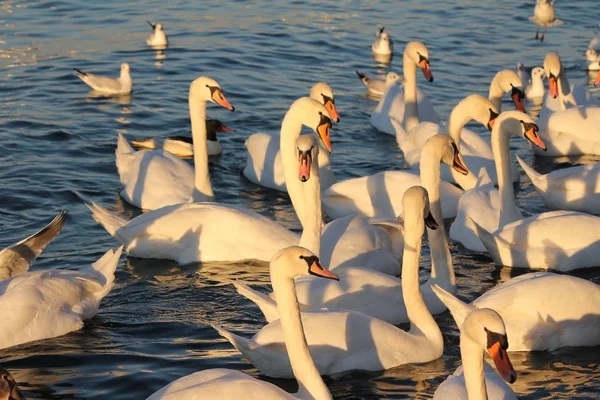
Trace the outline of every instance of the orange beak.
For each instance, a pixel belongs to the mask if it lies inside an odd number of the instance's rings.
[[[594,83],[594,86],[598,86],[596,85],[600,84],[600,72],[599,72]]]
[[[305,182],[309,180],[310,179],[310,175],[312,160],[310,153],[305,156],[301,155],[299,157],[299,177],[300,181]]]
[[[534,128],[531,128],[525,132],[525,137],[530,141],[541,149],[545,151],[547,150],[547,146],[545,144],[541,139]]]
[[[430,68],[429,62],[426,60],[422,60],[419,62],[419,66],[422,70],[425,77],[429,82],[433,82],[434,79],[432,74]]]
[[[328,111],[332,120],[337,123],[340,122],[340,117],[336,109],[335,104],[331,101],[327,101],[324,105]]]
[[[495,123],[496,118],[492,119],[488,122],[488,129],[491,131],[492,130]]]
[[[221,90],[215,90],[212,95],[212,99],[217,103],[228,110],[232,111],[236,110],[234,108],[225,97]]]
[[[523,93],[518,89],[513,87],[513,91],[511,96],[517,110],[521,112],[525,113],[526,111],[523,100]]]
[[[461,160],[459,156],[455,154],[453,161],[453,163],[452,168],[459,173],[463,175],[467,175],[468,174],[468,170]]]
[[[319,263],[315,262],[313,262],[309,268],[309,270],[310,274],[321,277],[329,279],[333,279],[339,281],[339,276],[328,270],[323,268]]]
[[[317,133],[319,137],[330,153],[332,152],[332,146],[330,140],[330,129],[331,125],[330,121],[327,122],[322,124],[317,127]]]
[[[502,377],[506,382],[513,383],[517,380],[517,375],[513,367],[506,351],[507,350],[502,349],[500,343],[496,342],[487,350],[492,357],[497,369]]]
[[[553,98],[557,98],[558,96],[558,85],[556,77],[555,78],[552,74],[549,78],[549,88],[550,94]]]

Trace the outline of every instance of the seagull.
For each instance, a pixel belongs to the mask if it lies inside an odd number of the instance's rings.
[[[154,47],[162,47],[166,48],[168,45],[168,40],[166,34],[163,29],[163,25],[160,23],[153,23],[149,21],[145,21],[152,27],[153,32],[148,36],[147,41],[147,45]]]
[[[394,72],[390,72],[386,75],[385,80],[381,79],[373,78],[359,72],[360,71],[355,71],[358,76],[367,88],[369,93],[370,94],[376,96],[383,96],[388,87],[403,79],[403,78]]]
[[[377,37],[375,41],[372,46],[373,53],[380,54],[386,54],[384,55],[392,54],[393,44],[389,34],[386,32],[384,32],[385,27],[381,27],[378,32]]]
[[[540,41],[543,41],[548,27],[551,26],[555,26],[564,24],[564,22],[559,19],[555,18],[554,4],[554,0],[538,0],[534,9],[534,16],[528,18],[533,22],[537,24],[537,28],[535,40],[540,39]],[[545,27],[541,37],[539,38],[539,31],[541,26]]]
[[[132,92],[132,80],[130,74],[131,69],[128,63],[123,63],[121,66],[120,78],[114,78],[99,76],[84,72],[78,69],[74,68],[77,73],[77,76],[94,90],[108,94],[127,94]]]

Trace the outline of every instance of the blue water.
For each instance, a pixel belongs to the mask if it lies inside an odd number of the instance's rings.
[[[549,29],[545,42],[534,41],[535,25],[527,19],[532,13],[534,1],[376,1],[274,2],[269,1],[207,2],[181,0],[136,2],[126,1],[1,1],[0,28],[0,201],[1,246],[9,244],[40,228],[61,209],[69,209],[68,221],[61,235],[49,246],[33,268],[80,268],[96,260],[117,243],[91,217],[82,200],[94,200],[129,217],[140,212],[119,200],[120,185],[114,161],[117,132],[135,137],[189,134],[187,96],[190,81],[205,74],[218,80],[237,112],[209,107],[209,118],[219,118],[238,132],[219,135],[225,152],[209,162],[216,200],[245,205],[294,229],[300,228],[286,195],[249,184],[240,174],[246,159],[244,140],[253,132],[277,130],[287,108],[295,98],[307,95],[310,85],[323,80],[333,85],[342,122],[333,128],[332,166],[340,180],[405,166],[393,137],[375,132],[368,120],[376,103],[366,97],[366,91],[353,70],[371,74],[393,70],[401,73],[402,48],[408,40],[422,40],[429,47],[434,84],[418,80],[444,119],[459,100],[472,92],[486,95],[493,74],[522,60],[529,69],[540,64],[548,51],[559,51],[571,81],[592,89],[582,56],[598,19],[598,0],[558,1],[557,14],[566,25]],[[209,326],[217,323],[248,337],[266,323],[251,302],[237,295],[229,282],[236,278],[268,287],[268,271],[265,265],[177,265],[167,262],[123,258],[117,272],[115,289],[103,300],[99,313],[81,331],[0,351],[0,364],[12,371],[28,398],[141,399],[173,380],[202,369],[220,367],[238,369],[258,377],[257,371]],[[512,388],[526,399],[597,398],[600,391],[600,349],[569,348],[549,353],[511,353],[519,378]],[[459,364],[458,331],[448,313],[438,318],[446,340],[444,357],[426,365],[406,366],[378,373],[355,373],[327,383],[336,399],[427,398]],[[496,268],[487,256],[468,253],[452,244],[460,295],[469,300],[522,271]],[[73,67],[100,74],[117,75],[121,62],[131,63],[134,94],[116,99],[88,96],[89,89],[71,72]],[[385,25],[395,42],[394,59],[386,68],[372,59],[370,47],[378,24]],[[161,54],[146,47],[145,40],[149,30],[146,20],[163,22],[170,39],[170,48]],[[546,210],[527,178],[522,175],[518,203],[532,214]],[[511,149],[545,172],[557,167],[553,160],[535,160],[524,140],[513,140]],[[592,269],[575,274],[600,283],[600,269]],[[294,390],[294,381],[274,381],[288,390]]]

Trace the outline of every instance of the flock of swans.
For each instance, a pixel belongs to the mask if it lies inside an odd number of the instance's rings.
[[[434,316],[449,309],[460,330],[461,365],[436,391],[434,399],[501,399],[516,398],[509,385],[518,378],[507,353],[513,351],[550,351],[566,346],[600,346],[600,285],[561,273],[597,265],[600,243],[600,164],[577,166],[542,175],[520,158],[512,159],[508,141],[512,136],[528,140],[534,153],[543,156],[600,155],[600,102],[584,88],[570,84],[558,53],[547,53],[543,67],[532,68],[530,85],[523,66],[498,72],[490,83],[489,96],[468,95],[454,107],[445,123],[416,81],[419,69],[429,83],[434,81],[427,45],[413,40],[403,50],[403,77],[391,72],[383,80],[356,72],[371,96],[381,97],[370,121],[379,131],[395,136],[409,168],[338,181],[329,160],[332,149],[330,131],[340,120],[332,88],[323,81],[314,85],[307,96],[294,101],[283,118],[280,132],[256,133],[246,139],[247,161],[242,173],[251,182],[288,193],[303,230],[300,236],[274,221],[241,206],[215,202],[208,167],[208,156],[222,152],[215,133],[231,130],[218,121],[205,119],[209,102],[234,111],[218,81],[205,76],[193,80],[188,91],[192,137],[146,138],[129,142],[122,134],[117,135],[116,160],[124,200],[145,212],[129,221],[94,202],[87,204],[94,218],[121,245],[82,270],[27,270],[50,241],[59,234],[67,216],[64,211],[40,231],[0,252],[0,348],[62,335],[82,328],[84,320],[93,317],[113,285],[121,251],[133,257],[174,260],[179,263],[269,261],[272,293],[262,293],[239,281],[233,283],[238,292],[259,306],[268,323],[251,338],[241,337],[219,326],[213,326],[265,376],[297,379],[299,392],[291,395],[274,385],[233,370],[210,369],[177,379],[152,395],[148,399],[283,399],[332,399],[321,375],[338,375],[357,370],[378,371],[409,363],[424,363],[441,357],[445,343]],[[458,299],[454,265],[444,224],[453,218],[448,237],[471,250],[488,253],[497,265],[539,270],[509,280],[467,305]],[[527,216],[516,206],[514,183],[520,180],[519,164],[551,211]],[[78,77],[94,89],[112,95],[132,92],[129,64],[122,64],[120,78],[108,78],[76,70]],[[545,28],[563,23],[555,18],[552,2],[538,0],[532,21]],[[24,399],[10,373],[0,368],[0,399]],[[423,233],[427,232],[431,257],[431,276],[423,283],[418,282]],[[382,26],[372,47],[374,55],[392,55],[392,39]],[[167,47],[169,42],[161,23],[149,23],[153,31],[146,42],[152,47]],[[543,106],[537,121],[525,113],[525,99],[539,98]],[[491,143],[464,126],[473,120],[491,131]],[[503,96],[508,95],[517,109],[501,111]],[[597,38],[590,41],[589,55],[600,47]],[[498,372],[483,360],[486,353],[492,358]],[[300,135],[303,125],[313,130],[314,135]],[[193,167],[179,157],[193,156]],[[323,211],[334,220],[323,225]],[[395,326],[410,322],[409,332]]]

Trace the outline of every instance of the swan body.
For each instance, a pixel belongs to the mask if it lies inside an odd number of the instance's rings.
[[[384,32],[385,26],[378,29],[377,37],[372,46],[372,52],[378,54],[387,55],[391,55],[393,51],[393,43],[390,36],[387,32]]]
[[[324,269],[315,255],[308,250],[301,247],[289,247],[278,252],[270,263],[270,274],[272,283],[277,295],[282,316],[281,323],[284,337],[280,349],[287,354],[291,363],[292,377],[296,378],[299,387],[297,393],[291,395],[270,383],[258,380],[240,372],[226,369],[211,369],[195,373],[176,380],[150,396],[147,400],[170,399],[190,400],[201,399],[230,399],[234,398],[260,400],[265,399],[273,399],[328,400],[332,398],[310,356],[302,324],[294,287],[294,276],[310,274],[330,279],[337,279],[336,275]],[[219,332],[223,329],[215,327]]]
[[[521,275],[508,281],[487,292],[469,305],[464,303],[442,289],[438,290],[434,289],[440,298],[448,308],[459,326],[467,315],[475,309],[489,308],[498,312],[505,322],[507,335],[510,339],[509,351],[550,351],[569,346],[600,346],[600,286],[582,278],[546,272],[537,272]]]
[[[517,159],[523,169],[532,182],[543,201],[550,210],[563,210],[578,211],[593,214],[600,215],[600,164],[595,164],[583,165],[557,170],[545,175],[539,174],[530,166],[517,156]]]
[[[146,149],[162,149],[180,157],[187,158],[193,156],[193,138],[185,136],[171,136],[164,139],[157,137],[149,137],[135,140],[131,140],[131,144],[136,147]],[[219,120],[206,120],[207,142],[207,152],[209,156],[218,155],[222,153],[222,147],[217,138],[217,132],[235,132],[235,130],[227,127]]]
[[[281,141],[293,144],[300,133],[296,135],[285,136],[268,133],[259,133],[253,134],[246,140],[245,145],[248,151],[248,155],[243,172],[244,176],[253,183],[283,192],[287,191],[284,169],[280,153]],[[310,97],[324,105],[333,121],[339,122],[340,118],[335,107],[335,101],[333,91],[328,84],[321,82],[316,84],[311,88]],[[322,190],[334,184],[336,179],[331,167],[328,151],[319,151],[319,165]]]
[[[405,221],[406,231],[402,273],[402,284],[412,330],[405,332],[383,321],[353,311],[323,311],[302,313],[302,322],[311,354],[319,372],[323,375],[337,374],[353,370],[367,370],[376,371],[407,363],[426,362],[440,357],[443,350],[443,341],[440,330],[425,305],[419,289],[418,270],[422,237],[426,218],[429,227],[436,228],[435,223],[430,215],[426,191],[421,187],[415,187],[406,192],[405,199],[406,216]],[[265,326],[251,339],[246,339],[222,329],[218,332],[226,338],[265,375],[275,377],[289,377],[293,375],[286,354],[282,351],[283,333],[280,319]]]
[[[127,202],[145,210],[153,210],[174,204],[214,200],[214,195],[210,181],[208,166],[208,160],[205,119],[207,101],[214,102],[232,111],[234,107],[226,100],[218,83],[212,79],[205,77],[199,77],[191,83],[189,93],[189,104],[193,141],[194,168],[170,152],[162,150],[149,150],[135,151],[124,137],[119,134],[116,152],[116,162],[121,182],[124,186],[120,194]]]
[[[67,211],[62,211],[47,225],[43,229],[24,239],[0,251],[0,281],[13,277],[26,272],[48,244],[59,234],[66,220]]]
[[[600,70],[600,57],[595,50],[591,49],[588,49],[585,54],[588,65],[587,68],[590,71],[596,71]]]
[[[131,93],[132,89],[132,81],[130,73],[131,69],[128,63],[121,64],[120,77],[118,78],[114,78],[99,76],[84,72],[78,69],[74,69],[77,73],[77,77],[93,89],[99,92],[105,93],[110,95],[127,94]]]
[[[512,337],[508,335],[503,319],[495,310],[483,308],[470,311],[464,320],[459,324],[461,357],[463,365],[459,368],[438,387],[433,398],[439,400],[485,400],[489,399],[498,400],[508,400],[517,399],[513,391],[505,382],[515,383],[517,376],[506,351],[508,347],[512,346]],[[485,352],[491,355],[501,375],[497,374],[494,370],[484,359]]]
[[[356,73],[361,81],[362,81],[367,88],[369,94],[375,96],[379,97],[383,96],[386,90],[391,86],[404,79],[394,72],[389,72],[385,77],[385,79],[381,79],[373,78],[356,71]]]
[[[515,204],[514,189],[512,185],[509,140],[512,135],[524,137],[537,146],[546,147],[537,134],[538,127],[533,123],[533,119],[526,114],[516,111],[506,111],[497,118],[492,131],[492,145],[498,177],[499,190],[495,189],[490,183],[487,172],[481,173],[477,185],[464,193],[460,199],[456,218],[450,229],[450,238],[461,243],[467,248],[477,251],[486,251],[486,247],[482,242],[477,232],[474,222],[491,232],[495,231],[508,223],[522,219],[522,214]]]
[[[96,314],[101,301],[110,291],[113,285],[114,275],[122,249],[120,248],[115,251],[110,250],[96,262],[89,267],[76,271],[51,269],[28,272],[0,282],[0,316],[3,322],[0,328],[0,345],[1,349],[32,341],[60,336],[81,329],[85,319],[90,319]]]
[[[534,15],[528,18],[530,21],[534,22],[537,26],[536,36],[535,39],[540,39],[540,41],[543,41],[548,27],[553,26],[563,25],[565,23],[559,19],[555,18],[554,0],[538,0],[534,9]],[[539,33],[540,27],[544,27],[544,30],[542,34],[541,38],[539,38]]]
[[[146,21],[152,29],[152,33],[148,36],[147,40],[147,44],[152,47],[162,48],[166,48],[168,45],[168,39],[166,34],[161,23],[154,23],[154,24],[149,21]]]

